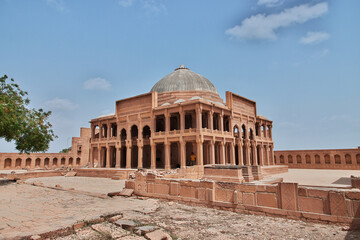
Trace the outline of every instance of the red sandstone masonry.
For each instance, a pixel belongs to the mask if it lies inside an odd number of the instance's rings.
[[[356,223],[360,222],[360,189],[344,189],[328,190],[324,188],[316,187],[298,187],[298,183],[281,183],[269,185],[259,185],[196,180],[172,179],[162,179],[154,176],[144,175],[141,173],[136,173],[136,179],[126,181],[126,188],[131,188],[135,190],[135,194],[144,196],[178,201],[195,204],[243,213],[251,213],[272,216],[279,216],[293,219],[297,219],[335,223],[350,224],[352,228],[359,228],[360,226]],[[148,186],[140,188],[135,186]]]
[[[356,170],[360,169],[360,147],[352,149],[337,149],[315,150],[300,150],[278,151],[274,151],[275,163],[278,165],[286,165],[290,168],[311,169],[339,169]]]

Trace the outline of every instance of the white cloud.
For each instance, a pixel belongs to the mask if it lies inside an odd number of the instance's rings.
[[[84,88],[88,90],[109,90],[111,86],[111,84],[105,79],[101,78],[97,77],[99,78],[93,78],[88,80],[84,82]]]
[[[165,12],[166,14],[167,9],[165,5],[159,0],[119,0],[118,2],[120,6],[125,7],[130,7],[134,5],[136,3],[134,2],[139,2],[142,7],[149,13],[156,13]]]
[[[57,10],[61,12],[65,10],[65,9],[64,5],[63,0],[46,0],[46,3],[49,5],[54,6]]]
[[[266,5],[268,7],[272,7],[281,5],[283,2],[283,0],[258,0],[257,4],[260,5]]]
[[[327,40],[331,36],[328,33],[324,32],[308,32],[304,38],[303,36],[300,40],[300,43],[305,44],[317,44]]]
[[[78,106],[78,105],[73,103],[69,100],[68,99],[64,99],[56,97],[56,98],[49,100],[45,102],[45,105],[52,110],[56,109],[63,110],[73,110],[79,107]]]
[[[328,12],[328,4],[324,2],[311,6],[307,4],[297,6],[292,8],[286,9],[280,13],[276,14],[267,15],[263,14],[257,14],[243,20],[241,25],[237,25],[232,28],[226,30],[226,34],[233,38],[249,40],[254,39],[260,39],[273,40],[277,38],[276,34],[276,30],[282,27],[287,27],[295,23],[303,23],[308,21],[312,19],[319,17]]]
[[[132,6],[135,1],[136,0],[119,0],[118,2],[120,6],[124,7],[128,7]]]

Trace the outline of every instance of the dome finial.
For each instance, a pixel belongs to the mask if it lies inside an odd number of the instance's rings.
[[[190,69],[183,66],[185,65],[181,64],[180,67],[175,69],[175,71],[181,69],[185,70],[189,70]]]

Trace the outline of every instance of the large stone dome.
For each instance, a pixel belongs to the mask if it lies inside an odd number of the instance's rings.
[[[193,72],[181,65],[181,66],[160,80],[152,87],[151,92],[155,91],[161,93],[161,92],[182,91],[204,91],[219,94],[214,86],[209,80],[197,73]]]

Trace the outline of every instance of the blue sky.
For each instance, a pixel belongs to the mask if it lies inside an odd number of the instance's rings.
[[[148,92],[156,82],[182,64],[212,81],[223,99],[227,90],[257,101],[258,114],[274,121],[273,134],[276,149],[299,149],[352,148],[360,145],[360,42],[359,14],[360,0],[339,1],[311,0],[237,0],[231,1],[199,0],[195,1],[125,0],[96,1],[92,0],[0,0],[0,75],[6,74],[17,81],[23,89],[28,91],[32,107],[53,111],[50,121],[59,138],[51,143],[49,151],[57,152],[70,145],[72,136],[79,136],[79,127],[89,127],[89,120],[103,114],[114,113],[116,100]],[[0,152],[15,152],[14,144],[0,140]]]

